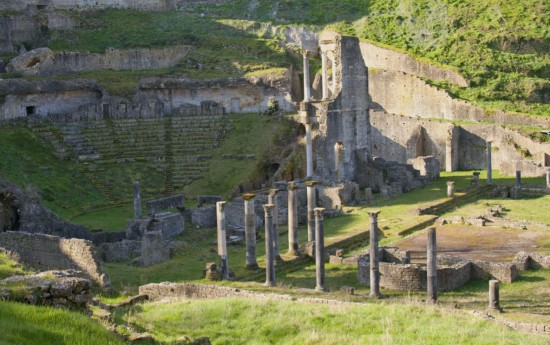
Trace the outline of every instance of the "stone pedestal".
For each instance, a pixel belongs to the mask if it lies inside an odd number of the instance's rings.
[[[311,97],[310,79],[309,66],[309,53],[310,52],[306,51],[303,54],[303,68],[304,90],[304,101],[309,101]]]
[[[471,187],[474,188],[478,188],[479,186],[479,177],[480,173],[478,172],[473,172],[471,183]]]
[[[490,186],[491,185],[493,184],[492,175],[492,141],[487,141],[487,149],[486,147],[487,155],[487,182]]]
[[[134,219],[141,219],[142,215],[141,210],[140,189],[140,186],[139,181],[137,181],[137,180],[133,182],[134,202]]]
[[[454,197],[455,187],[455,182],[449,181],[445,184],[447,184],[447,197],[452,198]]]
[[[497,312],[502,312],[502,308],[500,307],[499,300],[499,281],[497,280],[490,280],[489,283],[489,300],[488,311]]]
[[[427,254],[427,294],[428,302],[433,303],[437,303],[437,278],[436,237],[436,228],[428,228]]]
[[[280,247],[279,224],[278,203],[278,199],[277,195],[279,191],[278,189],[270,189],[268,197],[268,204],[274,205],[272,214],[273,220],[273,244],[274,256],[276,264],[280,264],[282,260],[280,254]]]
[[[369,254],[370,262],[370,291],[369,298],[382,298],[380,291],[379,261],[378,240],[378,226],[377,222],[378,216],[380,212],[379,210],[368,211],[370,219],[370,256]]]
[[[275,273],[274,253],[273,246],[273,213],[274,205],[270,204],[265,204],[267,205],[263,205],[265,216],[265,241],[266,263],[266,279],[265,286],[276,286]]]
[[[325,257],[324,234],[324,228],[323,219],[324,208],[314,208],[315,218],[315,239],[316,237],[315,246],[316,275],[316,286],[315,290],[320,291],[327,291],[325,284]]]
[[[288,255],[294,256],[298,255],[299,246],[298,235],[298,213],[297,192],[296,194],[297,185],[293,182],[289,182],[288,185],[288,239]]]
[[[307,193],[307,209],[308,231],[308,241],[315,241],[315,227],[314,208],[316,207],[315,186],[317,183],[317,181],[306,181]]]
[[[227,251],[226,236],[225,211],[225,201],[221,201],[216,203],[217,227],[218,254],[220,258],[221,280],[229,280],[229,272]]]
[[[250,193],[243,195],[244,202],[245,222],[245,232],[246,254],[246,268],[253,270],[257,270],[258,268],[256,253],[256,220],[254,206],[255,194]]]

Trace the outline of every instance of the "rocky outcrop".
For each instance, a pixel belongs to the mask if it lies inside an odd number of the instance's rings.
[[[53,66],[54,54],[49,48],[39,48],[21,54],[17,57],[12,59],[8,64],[5,71],[12,73],[21,73],[25,75],[35,76],[43,74],[43,71],[50,69]]]
[[[92,298],[90,281],[76,276],[78,272],[71,270],[66,271],[50,271],[44,272],[34,275],[11,277],[0,281],[0,300],[8,300],[28,303],[35,305],[45,305],[78,308],[85,308],[87,304]]]

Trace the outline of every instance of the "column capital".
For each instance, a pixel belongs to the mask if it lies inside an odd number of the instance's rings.
[[[325,208],[314,208],[314,213],[316,218],[317,217],[322,218],[325,210]]]
[[[253,193],[246,193],[242,195],[243,199],[249,201],[247,200],[251,200],[257,195]]]
[[[302,53],[303,57],[306,58],[309,56],[310,52],[309,50],[303,50]]]
[[[454,186],[455,184],[455,182],[453,181],[448,181],[446,182],[447,186]]]
[[[270,204],[264,204],[263,207],[266,214],[267,215],[271,215],[272,212],[275,206],[276,205]]]
[[[287,188],[289,191],[298,189],[299,188],[296,182],[292,181],[288,182]]]
[[[223,211],[227,202],[225,201],[218,201],[220,202],[216,202],[216,209],[221,212],[222,211]]]
[[[379,214],[382,211],[378,210],[372,210],[368,211],[369,216],[372,218],[377,218]]]
[[[313,187],[318,184],[318,181],[310,180],[308,181],[305,182],[305,183],[307,187]]]

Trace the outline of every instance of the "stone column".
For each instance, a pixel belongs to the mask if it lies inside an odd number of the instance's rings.
[[[256,222],[254,202],[255,194],[250,193],[243,195],[244,202],[245,224],[245,231],[246,253],[246,268],[253,270],[257,270],[258,268],[256,253]]]
[[[309,101],[311,97],[310,79],[309,66],[309,51],[305,50],[303,54],[303,68],[304,90],[304,101]]]
[[[268,204],[274,205],[272,213],[273,221],[273,233],[272,231],[273,239],[273,246],[275,262],[279,264],[282,260],[280,254],[280,242],[278,226],[279,221],[277,195],[279,191],[278,189],[270,189],[268,197]]]
[[[274,205],[270,204],[263,205],[265,216],[265,235],[266,269],[266,279],[265,286],[276,286],[275,275],[274,261],[273,240],[273,211]]]
[[[228,258],[227,251],[225,221],[225,212],[224,210],[226,202],[225,201],[221,201],[216,203],[217,223],[217,233],[218,253],[221,263],[220,267],[221,269],[221,276],[222,280],[228,280],[229,278]]]
[[[296,190],[298,188],[295,182],[289,182],[288,185],[288,249],[288,254],[294,256],[298,255],[299,244],[298,241],[298,210]]]
[[[306,134],[306,170],[307,178],[311,178],[313,175],[313,156],[312,149],[311,122],[310,124],[309,122],[305,124]]]
[[[516,182],[515,180],[516,187],[520,187],[521,185],[521,172],[522,171],[518,170],[516,172]]]
[[[455,182],[449,181],[447,183],[447,197],[451,198],[454,197],[455,186]]]
[[[135,180],[134,182],[133,180],[134,203],[134,219],[141,219],[142,215],[141,210],[140,189],[139,181]]]
[[[327,100],[329,99],[328,86],[328,75],[327,67],[328,69],[327,62],[327,52],[325,51],[321,51],[322,69],[322,100]]]
[[[325,280],[325,257],[324,236],[323,213],[325,209],[323,208],[314,208],[315,218],[315,235],[316,241],[315,250],[316,272],[316,291],[326,291]]]
[[[493,184],[492,175],[492,158],[491,154],[492,146],[492,141],[487,141],[487,182],[490,186],[491,185]]]
[[[427,254],[427,289],[428,301],[431,303],[437,303],[437,274],[436,241],[436,228],[428,228]]]
[[[336,67],[335,56],[333,56],[332,60],[331,58],[332,66],[331,64],[332,74],[332,81],[331,88],[333,96],[336,91]]]
[[[307,193],[307,209],[308,231],[308,241],[315,241],[315,227],[314,208],[316,207],[315,188],[317,181],[306,181]]]
[[[502,312],[502,310],[499,303],[499,281],[497,280],[490,280],[489,283],[489,302],[488,309],[489,311],[498,312]]]
[[[370,219],[370,285],[370,291],[369,298],[381,298],[382,294],[380,293],[379,282],[379,268],[378,245],[378,226],[377,219],[380,212],[379,210],[374,210],[368,212]]]

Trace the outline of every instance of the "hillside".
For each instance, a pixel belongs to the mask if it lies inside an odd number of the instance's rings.
[[[470,83],[469,89],[440,84],[458,97],[473,101],[489,108],[543,115],[549,115],[550,39],[548,5],[542,0],[530,0],[522,2],[498,1],[489,2],[424,0],[420,1],[360,0],[339,1],[337,5],[330,1],[289,1],[242,0],[213,2],[187,1],[180,6],[181,11],[147,13],[130,10],[111,9],[92,12],[63,12],[78,23],[78,28],[70,30],[45,30],[38,41],[24,43],[29,48],[46,45],[55,50],[77,50],[101,52],[108,48],[164,47],[183,44],[197,47],[174,68],[146,72],[86,73],[81,76],[98,78],[113,92],[131,91],[138,79],[146,75],[167,75],[197,78],[241,76],[259,71],[302,66],[299,57],[283,48],[285,44],[284,29],[294,25],[306,25],[308,30],[319,31],[326,27],[399,49],[436,64],[448,65],[459,70]]]

